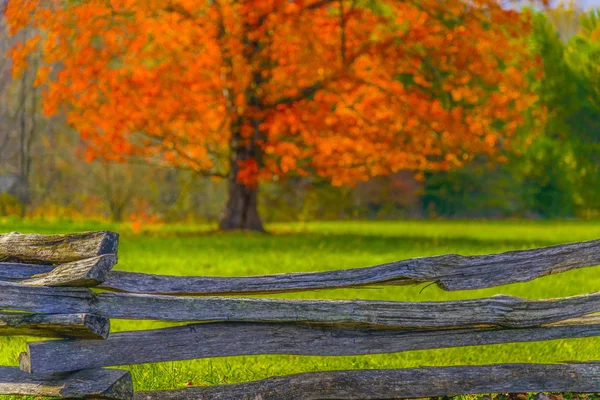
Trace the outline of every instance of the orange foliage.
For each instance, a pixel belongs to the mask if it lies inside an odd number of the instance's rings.
[[[13,34],[28,24],[39,28],[40,35],[12,49],[17,75],[24,67],[27,52],[42,51],[44,63],[54,69],[40,68],[36,83],[45,86],[45,112],[63,112],[88,145],[86,159],[101,157],[119,162],[128,157],[143,157],[212,175],[225,175],[232,170],[247,185],[287,174],[319,174],[338,186],[405,169],[443,169],[459,166],[476,153],[496,154],[501,146],[507,146],[523,119],[522,113],[536,100],[525,84],[525,74],[537,68],[519,37],[529,30],[528,17],[502,8],[497,0],[380,0],[376,2],[361,0],[94,0],[73,2],[58,0],[11,0],[5,13]]]
[[[137,210],[129,215],[128,220],[129,225],[133,232],[137,233],[141,232],[144,227],[150,225],[161,225],[161,221],[159,217],[151,211],[150,207],[148,203],[143,201],[136,201],[133,208]]]

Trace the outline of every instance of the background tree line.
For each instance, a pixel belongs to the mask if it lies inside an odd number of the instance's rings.
[[[351,188],[333,186],[325,179],[312,176],[290,176],[262,185],[259,206],[264,221],[351,218],[411,218],[434,217],[457,218],[594,218],[600,216],[600,17],[598,10],[585,12],[572,4],[533,14],[534,27],[526,42],[532,58],[540,58],[544,77],[529,75],[527,84],[539,97],[518,133],[524,144],[504,150],[500,159],[479,155],[459,169],[418,173],[408,169],[385,176],[377,177]],[[29,69],[16,79],[11,73],[11,59],[5,56],[0,62],[0,214],[38,217],[107,218],[114,220],[213,221],[218,219],[227,196],[226,181],[203,176],[186,169],[135,162],[86,161],[79,133],[71,129],[63,115],[48,117],[42,113],[41,91],[36,78],[36,70],[41,64],[33,51],[28,57]],[[7,53],[14,43],[34,33],[23,30],[15,37],[8,37],[6,23],[2,20],[0,30],[0,52]],[[539,127],[541,110],[545,115],[543,126]]]
[[[532,142],[527,148],[507,155],[509,162],[493,164],[482,158],[461,169],[445,173],[428,174],[422,198],[433,215],[466,217],[470,216],[495,217],[523,216],[544,218],[563,217],[597,218],[600,207],[599,189],[600,177],[600,116],[597,67],[600,63],[598,32],[598,9],[586,13],[571,3],[535,15],[533,32],[529,40],[533,56],[540,56],[543,63],[544,79],[530,81],[539,96],[539,106],[545,109],[547,117],[540,135],[532,138]],[[526,125],[521,128],[525,136],[530,128]]]

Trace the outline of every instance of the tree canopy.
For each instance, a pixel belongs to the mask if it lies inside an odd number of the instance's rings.
[[[537,74],[537,60],[531,57],[522,39],[531,26],[528,15],[504,8],[497,0],[380,0],[216,0],[203,2],[192,0],[10,0],[5,14],[13,34],[26,26],[34,26],[38,34],[16,45],[11,51],[15,75],[27,68],[27,54],[41,52],[44,66],[38,69],[37,83],[44,87],[44,106],[47,114],[61,112],[86,142],[86,159],[100,158],[122,162],[133,157],[189,169],[205,175],[228,178],[230,190],[221,228],[263,229],[256,207],[258,183],[292,174],[321,176],[340,186],[403,170],[440,170],[462,166],[476,154],[497,155],[499,149],[509,146],[536,96],[527,83],[527,77]]]

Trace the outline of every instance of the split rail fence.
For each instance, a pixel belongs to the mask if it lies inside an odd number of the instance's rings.
[[[301,374],[239,384],[134,393],[130,372],[102,367],[239,355],[278,354],[310,355],[365,355],[427,349],[600,336],[600,292],[558,299],[530,300],[507,296],[441,302],[341,301],[306,301],[230,297],[234,295],[262,294],[331,288],[413,284],[432,281],[445,290],[475,289],[531,280],[546,275],[600,264],[600,240],[535,249],[479,256],[446,255],[411,259],[367,268],[247,277],[189,277],[152,275],[111,270],[117,261],[118,234],[104,231],[61,235],[0,234],[0,311],[0,335],[21,335],[64,339],[28,343],[27,352],[20,355],[20,367],[0,367],[0,393],[75,398],[138,399],[367,399],[435,397],[460,394],[506,392],[600,392],[600,362],[590,361],[553,364],[516,364],[398,369],[333,371]],[[191,322],[186,326],[109,334],[110,318]]]

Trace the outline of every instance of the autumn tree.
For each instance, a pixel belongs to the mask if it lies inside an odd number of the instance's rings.
[[[37,82],[45,88],[45,112],[51,114],[62,112],[87,143],[86,158],[120,161],[136,158],[183,168],[228,181],[228,198],[220,225],[222,229],[263,230],[257,208],[259,182],[280,179],[287,175],[317,175],[328,179],[337,186],[403,170],[449,169],[466,163],[477,153],[496,154],[499,148],[509,146],[517,128],[523,121],[522,113],[536,99],[526,88],[524,76],[536,67],[518,38],[530,27],[526,16],[502,7],[498,0],[211,0],[10,0],[6,13],[13,35],[26,26],[35,26],[41,33],[12,48],[15,75],[25,71],[27,54],[40,50],[45,65],[37,73]]]

